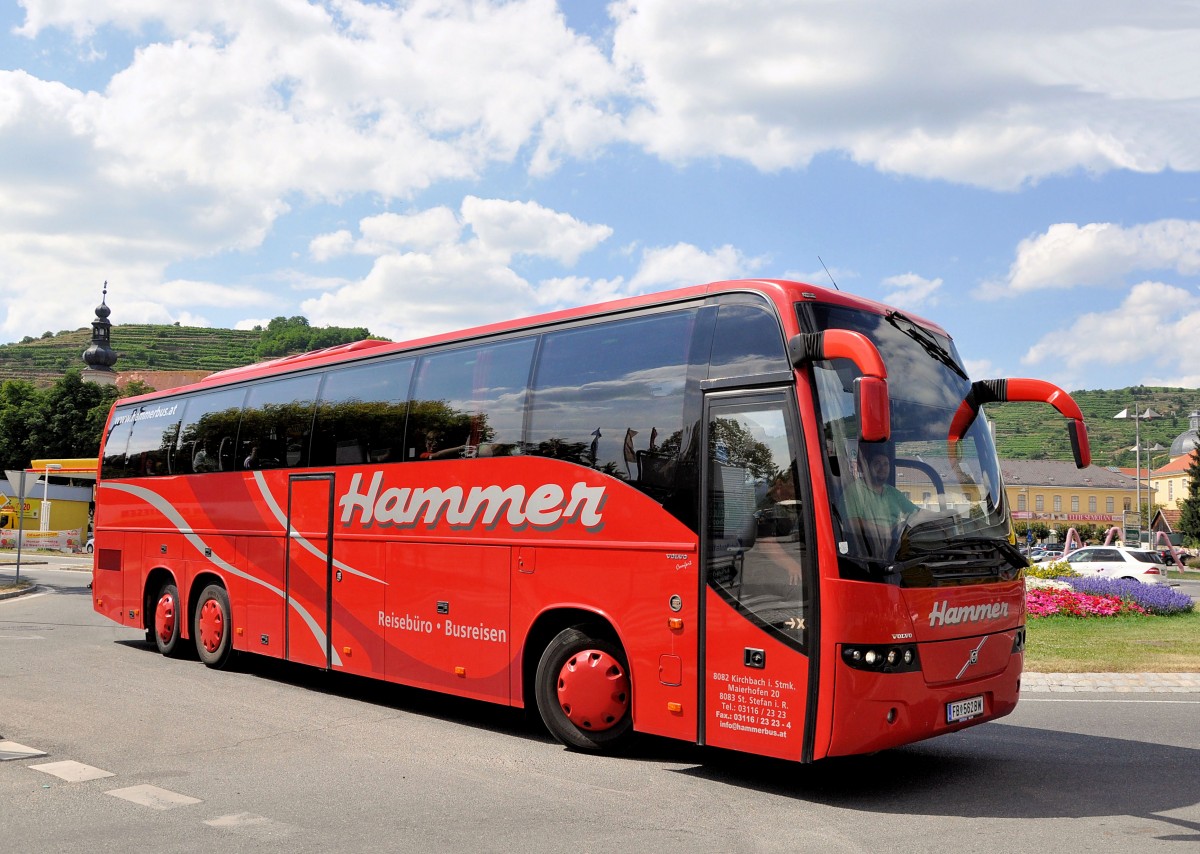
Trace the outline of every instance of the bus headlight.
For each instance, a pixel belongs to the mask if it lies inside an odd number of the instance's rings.
[[[898,645],[861,645],[849,644],[842,647],[842,659],[849,666],[855,669],[886,673],[914,672],[921,670],[916,644]]]

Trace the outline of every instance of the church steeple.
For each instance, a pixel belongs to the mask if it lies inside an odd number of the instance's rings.
[[[92,321],[92,336],[90,346],[83,352],[82,357],[87,366],[82,373],[82,379],[110,386],[116,382],[116,373],[112,368],[119,355],[110,347],[110,333],[112,325],[108,319],[111,309],[106,305],[107,281],[105,281],[102,291],[102,300],[95,310],[96,319]]]

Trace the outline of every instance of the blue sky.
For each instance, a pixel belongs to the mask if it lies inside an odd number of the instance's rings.
[[[1049,0],[1030,2],[727,0],[308,2],[301,0],[0,1],[0,342],[88,324],[106,279],[114,321],[241,327],[302,313],[315,325],[354,325],[397,340],[536,312],[731,277],[792,277],[828,286],[823,260],[840,287],[928,317],[952,332],[974,378],[1033,375],[1075,390],[1143,385],[1200,386],[1200,3]]]

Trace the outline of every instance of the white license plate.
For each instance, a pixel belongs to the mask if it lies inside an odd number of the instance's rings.
[[[946,708],[946,722],[950,724],[967,720],[980,716],[984,711],[984,696],[977,696],[953,702],[947,703]]]

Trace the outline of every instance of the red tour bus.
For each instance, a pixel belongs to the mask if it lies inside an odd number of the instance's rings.
[[[998,463],[982,404],[1005,400],[1044,401],[1064,414],[1078,465],[1090,461],[1082,414],[1067,393],[1038,379],[969,381],[950,337],[936,325],[849,294],[788,281],[736,281],[671,291],[397,344],[367,341],[222,372],[188,387],[117,401],[107,423],[95,520],[94,608],[117,623],[138,628],[167,656],[194,648],[205,665],[220,668],[236,650],[537,711],[554,737],[579,750],[608,750],[634,731],[804,762],[901,745],[1004,716],[1018,703],[1025,621],[1022,555],[1014,548]]]

